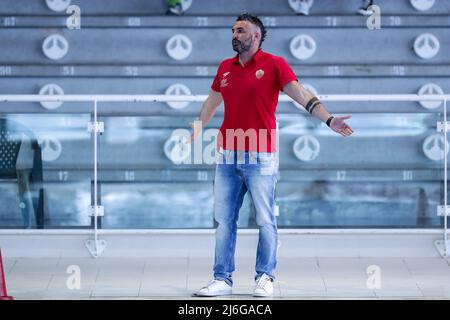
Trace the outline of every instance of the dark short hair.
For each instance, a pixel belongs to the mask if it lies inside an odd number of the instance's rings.
[[[237,18],[236,21],[248,21],[260,28],[261,34],[261,38],[259,46],[260,48],[262,43],[265,39],[267,32],[265,27],[261,20],[255,15],[248,13],[242,13],[244,14],[240,14]]]

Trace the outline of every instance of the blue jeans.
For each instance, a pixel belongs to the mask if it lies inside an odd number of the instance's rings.
[[[244,196],[248,190],[252,198],[256,210],[256,220],[259,230],[259,239],[256,260],[256,280],[265,273],[274,280],[274,273],[276,266],[276,257],[278,240],[276,220],[274,212],[275,200],[275,189],[278,171],[278,158],[276,153],[254,152],[224,150],[218,153],[214,185],[214,194],[215,198],[214,209],[215,219],[218,224],[215,235],[216,237],[214,271],[214,278],[226,281],[231,287],[233,283],[232,274],[235,269],[235,263],[234,259],[237,229],[237,223]]]

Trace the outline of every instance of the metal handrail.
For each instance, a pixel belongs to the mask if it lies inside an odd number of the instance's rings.
[[[94,102],[94,126],[97,122],[97,105],[101,102],[203,102],[208,96],[206,95],[105,95],[19,95],[0,95],[0,102]],[[447,138],[447,100],[450,100],[450,95],[429,95],[407,94],[362,94],[358,95],[350,94],[335,94],[333,95],[316,95],[322,101],[349,102],[364,102],[387,101],[397,102],[414,101],[444,101],[444,127],[443,132],[445,142]],[[95,251],[98,252],[98,240],[97,219],[98,215],[97,196],[97,133],[93,130],[94,136],[94,213],[95,221],[94,228],[95,236],[94,241],[95,247]],[[447,257],[449,254],[448,246],[447,203],[447,153],[444,151],[444,233],[443,256]],[[294,100],[282,93],[279,97],[280,102],[291,102]],[[93,256],[98,257],[97,252]]]
[[[118,95],[31,95],[21,95],[0,95],[0,102],[95,102],[93,101],[102,102],[203,102],[207,97],[207,95]],[[429,95],[407,94],[363,94],[359,95],[347,94],[337,94],[333,95],[316,95],[321,101],[343,101],[341,102],[364,101],[368,102],[375,101],[437,101],[450,100],[450,95]],[[280,102],[292,101],[292,99],[286,95],[282,94],[279,98]]]

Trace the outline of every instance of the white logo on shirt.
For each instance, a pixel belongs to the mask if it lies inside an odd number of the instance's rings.
[[[221,82],[221,88],[226,87],[228,84],[227,79],[222,79]]]
[[[255,74],[257,79],[259,79],[263,77],[264,73],[265,72],[261,69],[260,69],[258,70],[257,70]]]
[[[221,81],[221,88],[226,87],[228,85],[227,78],[224,77],[227,77],[230,73],[231,72],[227,72],[223,73],[223,79]]]

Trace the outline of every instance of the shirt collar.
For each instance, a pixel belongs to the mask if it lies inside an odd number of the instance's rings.
[[[260,61],[261,58],[263,54],[263,52],[261,48],[258,49],[258,50],[252,57],[245,65],[246,66],[250,65],[251,63]],[[240,65],[239,58],[239,54],[237,54],[234,59],[233,63],[239,65]]]

